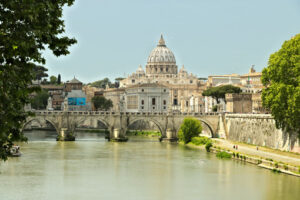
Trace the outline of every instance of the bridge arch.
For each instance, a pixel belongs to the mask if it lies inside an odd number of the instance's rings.
[[[162,137],[166,136],[165,135],[165,131],[162,125],[157,120],[150,118],[136,118],[132,119],[129,119],[127,123],[127,128],[126,126],[125,135],[126,133],[126,132],[130,126],[131,125],[138,121],[152,122],[153,123],[156,125],[160,132]]]
[[[75,130],[75,129],[82,125],[83,125],[83,123],[87,120],[91,120],[88,118],[84,118],[86,117],[82,118],[74,122],[73,133]],[[107,121],[102,118],[99,118],[99,117],[95,119],[97,123],[99,122],[103,124],[107,129],[110,129],[110,125]]]
[[[201,122],[201,125],[204,124],[205,124],[209,131],[210,131],[210,135],[211,137],[215,137],[215,133],[214,132],[211,124],[207,121],[201,118],[193,118]],[[184,119],[185,118],[183,118],[176,129],[176,135],[178,136],[179,131],[182,123],[183,123]],[[203,130],[203,126],[202,125],[202,130]]]
[[[27,120],[23,125],[23,126],[21,130],[23,132],[26,126],[30,123],[34,121],[38,122],[40,125],[41,127],[42,125],[41,119],[35,118],[31,118]],[[53,126],[57,133],[58,135],[59,133],[59,132],[58,128],[52,120],[45,118],[42,119],[42,120],[49,123]]]

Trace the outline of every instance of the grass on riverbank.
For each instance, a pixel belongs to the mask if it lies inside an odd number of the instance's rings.
[[[216,156],[217,157],[223,159],[231,159],[232,155],[229,153],[225,151],[221,151],[217,153]]]
[[[126,134],[129,136],[144,136],[157,137],[161,136],[161,133],[158,131],[146,131],[142,130],[144,131],[132,130],[128,130]]]
[[[105,133],[109,131],[105,129],[79,129],[81,132],[81,130],[85,132],[92,133]]]
[[[205,145],[205,148],[207,152],[209,152],[211,147],[213,146],[212,143],[213,145],[213,141],[209,138],[201,136],[199,137],[194,137],[192,138],[190,143],[188,143],[196,146],[200,146]]]

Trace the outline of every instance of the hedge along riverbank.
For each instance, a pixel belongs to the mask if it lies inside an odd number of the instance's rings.
[[[207,152],[211,152],[216,154],[217,157],[221,158],[225,158],[237,160],[254,164],[260,167],[272,170],[274,172],[279,173],[283,173],[295,176],[300,177],[300,166],[293,166],[279,161],[279,162],[268,158],[258,157],[251,155],[243,154],[237,151],[233,151],[229,149],[223,148],[219,146],[217,146],[217,143],[213,142],[212,139],[204,137],[195,137],[186,145],[188,146],[200,149],[204,149],[204,148],[207,144],[211,144],[211,148],[205,148]]]
[[[157,137],[161,136],[161,133],[158,131],[146,131],[132,130],[128,130],[126,134],[129,136],[146,136],[153,137]]]

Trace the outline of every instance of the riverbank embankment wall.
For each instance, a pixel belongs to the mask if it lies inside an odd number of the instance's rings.
[[[287,132],[276,128],[274,120],[271,115],[267,114],[225,114],[225,124],[226,138],[233,141],[244,142],[250,144],[269,147],[275,149],[296,152],[300,153],[300,143],[298,133],[294,132]]]

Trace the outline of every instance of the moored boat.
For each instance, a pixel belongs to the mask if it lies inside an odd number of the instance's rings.
[[[14,146],[12,146],[10,150],[10,156],[14,157],[18,157],[22,155],[20,151],[20,146],[16,145]]]

